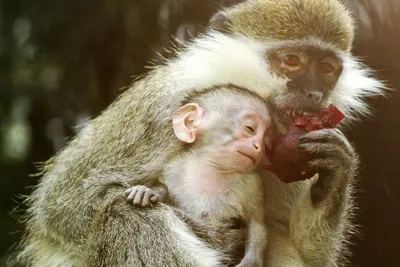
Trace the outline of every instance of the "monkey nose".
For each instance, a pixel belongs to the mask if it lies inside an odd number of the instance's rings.
[[[308,91],[310,92],[306,92],[306,96],[311,100],[316,103],[317,103],[321,102],[323,95],[323,93],[318,91]]]
[[[263,147],[259,144],[257,143],[255,143],[253,144],[256,151],[261,151],[259,150]]]

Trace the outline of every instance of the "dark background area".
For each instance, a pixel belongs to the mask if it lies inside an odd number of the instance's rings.
[[[128,85],[134,76],[147,71],[144,67],[148,60],[158,58],[156,53],[169,45],[171,34],[183,40],[199,32],[218,7],[230,5],[240,1],[207,0],[57,0],[0,0],[0,266],[4,266],[5,261],[21,234],[17,219],[21,212],[13,211],[18,205],[20,195],[29,194],[29,186],[36,184],[37,177],[28,177],[35,171],[34,162],[44,161],[65,145],[66,141],[79,130],[79,124],[96,115],[115,99],[123,87]],[[349,0],[345,3],[354,11],[358,24],[354,54],[361,57],[366,64],[377,70],[376,75],[385,80],[393,90],[389,98],[368,99],[376,111],[373,118],[363,120],[349,130],[348,135],[361,155],[362,169],[357,193],[359,210],[357,217],[360,234],[353,238],[351,266],[400,266],[400,97],[397,90],[400,86],[400,0]]]

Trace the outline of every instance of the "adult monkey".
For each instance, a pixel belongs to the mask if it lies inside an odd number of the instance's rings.
[[[42,180],[30,198],[27,225],[27,233],[20,259],[33,266],[135,266],[140,265],[163,266],[214,266],[219,264],[219,253],[194,235],[184,218],[167,206],[161,205],[152,209],[140,210],[127,205],[122,194],[126,187],[141,183],[150,186],[161,173],[165,160],[178,152],[180,148],[170,128],[170,114],[197,88],[209,88],[219,84],[231,84],[247,88],[268,99],[275,111],[276,121],[283,131],[291,120],[287,112],[297,111],[318,112],[331,102],[340,108],[350,119],[359,112],[365,113],[366,109],[360,98],[365,95],[377,94],[380,83],[371,78],[352,58],[349,52],[353,36],[352,19],[339,1],[301,0],[263,0],[244,3],[216,15],[211,22],[214,29],[190,44],[164,66],[159,67],[137,82],[100,116],[89,123],[73,141],[44,167]],[[350,188],[356,167],[356,156],[341,132],[326,130],[311,134],[302,142],[309,151],[320,151],[314,162],[322,168],[318,182],[312,180],[283,186],[274,176],[266,176],[266,212],[271,229],[266,261],[268,266],[323,266],[336,264],[348,226],[347,219],[351,210]]]

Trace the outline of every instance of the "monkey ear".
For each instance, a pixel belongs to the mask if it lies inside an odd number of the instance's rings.
[[[222,11],[219,11],[210,19],[209,24],[211,28],[217,31],[222,32],[227,32],[228,28],[229,20],[227,13]]]
[[[197,104],[193,103],[189,103],[179,108],[174,112],[173,117],[173,127],[175,135],[182,141],[188,143],[193,143],[195,140],[199,131],[199,129],[196,122],[203,117],[205,113],[204,109]]]

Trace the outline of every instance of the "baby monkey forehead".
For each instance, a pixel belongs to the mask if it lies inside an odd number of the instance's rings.
[[[266,103],[256,100],[248,100],[233,105],[228,108],[228,113],[229,111],[232,115],[235,114],[241,119],[247,119],[245,118],[254,119],[260,119],[268,123],[271,121],[271,118],[268,107],[267,107]]]

